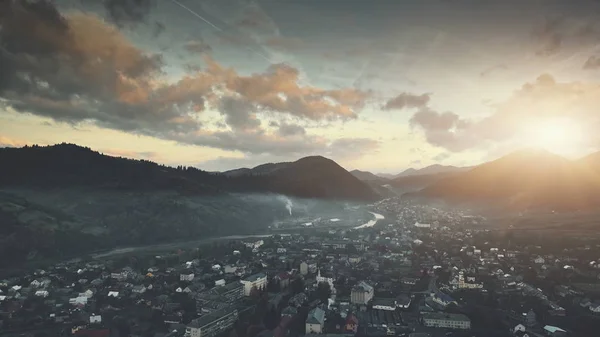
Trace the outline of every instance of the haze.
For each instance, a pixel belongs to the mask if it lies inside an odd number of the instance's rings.
[[[433,164],[472,166],[524,147],[539,147],[573,159],[598,150],[600,119],[596,109],[600,104],[599,1],[378,1],[260,1],[224,0],[202,1],[58,1],[25,6],[24,2],[4,1],[0,10],[0,34],[0,147],[73,142],[107,154],[150,160],[169,165],[188,165],[211,171],[253,166],[267,162],[291,161],[306,155],[324,155],[337,161],[346,168],[395,173],[407,167],[421,167]]]

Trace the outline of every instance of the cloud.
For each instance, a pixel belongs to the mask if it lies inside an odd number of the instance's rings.
[[[424,131],[427,142],[433,145],[443,147],[453,151],[461,151],[471,146],[470,140],[460,136],[461,132],[468,127],[468,122],[464,120],[459,116],[452,112],[445,112],[441,113],[427,108],[423,108],[414,114],[410,120],[411,127],[419,127]]]
[[[594,56],[590,56],[583,66],[583,69],[593,70],[598,69],[600,68],[600,57]]]
[[[224,97],[219,101],[219,110],[225,117],[226,122],[233,130],[256,130],[261,124],[261,123],[256,116],[257,107],[250,102],[242,98]]]
[[[343,138],[330,142],[325,141],[311,151],[305,152],[299,155],[304,156],[318,154],[322,154],[334,160],[340,161],[357,159],[369,153],[377,150],[379,146],[379,142],[370,139],[360,138]],[[245,167],[250,168],[266,163],[285,162],[298,160],[299,154],[282,152],[277,154],[265,153],[260,153],[249,156],[233,157],[220,157],[202,162],[197,165],[199,168],[210,171],[222,171]]]
[[[28,145],[27,142],[3,136],[0,136],[0,148],[9,147],[22,147],[26,145]]]
[[[536,51],[536,55],[541,56],[550,56],[559,52],[561,48],[563,38],[563,34],[560,31],[565,22],[565,18],[561,16],[552,18],[547,17],[538,25],[534,27],[533,34],[537,41],[538,46]]]
[[[471,148],[496,146],[517,139],[529,130],[531,126],[545,120],[557,118],[576,122],[581,128],[582,140],[581,148],[591,147],[597,149],[600,144],[600,135],[596,132],[600,127],[600,116],[597,112],[597,108],[600,104],[600,84],[587,82],[559,82],[552,76],[548,74],[543,74],[534,81],[525,84],[508,99],[496,105],[492,114],[477,120],[463,118],[454,113],[441,113],[427,109],[419,110],[411,119],[411,125],[423,131],[427,140],[430,144],[444,148],[452,152],[456,152]]]
[[[278,133],[281,135],[285,137],[286,136],[290,136],[303,135],[307,134],[305,128],[299,125],[293,124],[288,124],[284,123],[280,125],[279,124]]]
[[[206,43],[202,40],[191,40],[193,41],[189,41],[184,45],[184,49],[191,53],[203,53],[212,51],[212,50],[211,46]]]
[[[364,138],[340,138],[342,139],[337,139],[330,143],[325,152],[327,155],[337,160],[343,160],[359,158],[369,153],[377,152],[381,142],[372,139]]]
[[[402,93],[397,96],[387,101],[382,107],[383,110],[401,109],[408,108],[421,108],[427,106],[430,100],[430,94],[425,94],[417,95],[409,93]]]
[[[151,160],[155,161],[158,157],[157,153],[150,151],[134,151],[119,149],[100,149],[99,152],[113,156],[120,157],[139,159]]]
[[[488,68],[484,70],[480,73],[480,77],[485,78],[489,77],[492,74],[498,71],[504,70],[508,69],[508,66],[505,64],[499,64]]]
[[[153,0],[104,0],[103,3],[108,15],[109,19],[120,27],[133,25],[144,22],[149,14],[154,4]]]
[[[92,15],[76,13],[64,17],[48,2],[9,1],[0,3],[0,12],[10,14],[0,16],[0,39],[3,47],[0,51],[0,97],[3,103],[21,113],[29,113],[76,125],[85,121],[102,127],[190,144],[251,153],[301,153],[315,151],[327,144],[327,140],[302,133],[280,133],[262,128],[257,116],[261,111],[274,119],[292,117],[297,119],[318,122],[354,119],[370,94],[354,89],[329,90],[299,84],[299,71],[289,65],[277,64],[269,66],[265,71],[245,76],[222,66],[205,54],[205,67],[189,73],[175,82],[167,81],[163,73],[164,62],[162,56],[148,54],[133,45],[113,26]],[[212,130],[204,125],[202,119],[205,109],[219,110],[231,130]]]

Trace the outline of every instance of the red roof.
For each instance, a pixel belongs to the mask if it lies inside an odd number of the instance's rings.
[[[356,316],[352,314],[348,316],[346,322],[347,326],[349,324],[354,324],[354,325],[358,324],[358,320]]]

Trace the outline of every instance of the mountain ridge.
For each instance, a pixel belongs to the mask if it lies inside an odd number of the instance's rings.
[[[137,160],[105,155],[91,149],[73,144],[62,143],[48,146],[28,146],[20,148],[0,148],[0,162],[4,163],[0,168],[0,186],[26,186],[40,188],[60,187],[65,185],[90,187],[108,189],[145,191],[172,190],[185,194],[200,195],[216,195],[229,192],[252,193],[275,193],[304,198],[314,198],[359,200],[370,201],[375,200],[379,197],[369,186],[358,179],[332,160],[321,156],[305,157],[293,162],[262,164],[253,169],[237,169],[237,174],[208,172],[192,167],[173,167],[162,165],[146,160]]]

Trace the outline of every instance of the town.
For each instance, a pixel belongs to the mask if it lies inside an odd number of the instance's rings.
[[[541,231],[496,230],[487,225],[485,217],[404,202],[394,197],[369,206],[371,211],[383,214],[373,227],[311,226],[297,232],[217,241],[192,249],[116,255],[100,259],[80,259],[33,270],[29,273],[0,280],[0,336],[93,336],[211,337],[356,336],[402,336],[419,337],[454,336],[597,336],[600,329],[600,240],[592,235],[571,236]]]

